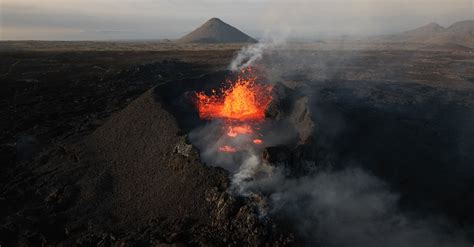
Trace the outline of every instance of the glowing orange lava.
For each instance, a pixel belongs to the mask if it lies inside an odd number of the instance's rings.
[[[228,138],[232,138],[235,142],[229,141],[225,144],[234,143],[232,145],[223,145],[218,148],[218,151],[228,153],[234,153],[241,149],[245,149],[245,144],[239,143],[236,147],[234,144],[240,142],[239,139],[233,139],[240,135],[245,135],[247,139],[242,139],[257,145],[263,144],[262,139],[256,139],[256,135],[254,130],[254,126],[265,119],[265,112],[272,99],[272,87],[268,85],[257,84],[257,77],[251,68],[248,68],[240,74],[234,82],[227,81],[229,85],[221,89],[219,94],[214,89],[209,96],[202,92],[196,93],[196,105],[201,119],[223,119],[224,131]]]
[[[230,137],[237,137],[238,135],[245,134],[252,134],[253,132],[253,131],[250,125],[239,125],[237,126],[229,126],[226,134]]]
[[[224,152],[231,153],[235,153],[237,151],[234,147],[226,145],[219,147],[219,151]]]
[[[260,139],[255,139],[254,138],[253,143],[259,145],[263,143],[264,142]]]
[[[265,111],[272,99],[271,93],[272,87],[267,85],[261,85],[256,83],[257,77],[252,75],[252,71],[249,69],[239,76],[235,82],[230,82],[230,87],[221,90],[221,94],[217,95],[214,90],[212,95],[208,96],[202,92],[197,93],[197,106],[200,118],[205,119],[221,118],[221,119],[245,121],[250,120],[263,120],[265,117]]]

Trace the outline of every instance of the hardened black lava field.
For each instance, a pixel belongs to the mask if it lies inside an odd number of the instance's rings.
[[[248,197],[228,193],[231,182],[228,171],[202,162],[199,152],[187,139],[188,132],[205,123],[195,117],[194,105],[180,101],[187,92],[198,91],[212,83],[217,85],[225,79],[227,66],[241,47],[235,44],[207,45],[127,43],[62,42],[58,45],[46,42],[5,42],[0,45],[0,107],[2,114],[0,122],[0,244],[7,246],[66,245],[97,246],[126,245],[275,246],[308,244],[308,237],[301,232],[287,210],[262,215],[260,210],[266,192]],[[466,47],[450,46],[432,46],[421,49],[400,45],[379,46],[372,49],[356,44],[339,49],[316,44],[312,47],[284,49],[265,54],[262,61],[268,74],[267,79],[285,93],[267,114],[270,119],[285,113],[283,100],[298,100],[302,105],[292,102],[302,118],[294,117],[297,133],[310,133],[304,142],[295,141],[290,145],[267,147],[264,159],[282,164],[294,180],[319,169],[341,170],[348,167],[360,167],[384,181],[387,190],[399,193],[399,210],[418,215],[437,215],[474,240],[474,137],[474,50]],[[303,157],[312,161],[307,167],[292,161]]]

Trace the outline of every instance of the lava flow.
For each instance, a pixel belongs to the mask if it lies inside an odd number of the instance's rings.
[[[236,126],[228,126],[227,131],[227,136],[232,137],[237,137],[238,135],[245,134],[252,134],[253,132],[253,130],[251,126],[249,125],[238,125]]]
[[[227,80],[228,86],[220,89],[218,94],[214,89],[210,97],[202,92],[196,93],[196,105],[201,119],[219,119],[223,120],[224,126],[223,130],[229,139],[228,143],[218,148],[219,151],[231,153],[236,152],[237,148],[231,145],[236,143],[235,139],[244,136],[243,140],[250,139],[249,144],[261,145],[263,142],[256,130],[255,125],[261,122],[265,119],[265,111],[272,99],[271,93],[273,88],[268,85],[262,85],[257,83],[257,77],[251,68],[248,68],[240,74],[234,82]]]

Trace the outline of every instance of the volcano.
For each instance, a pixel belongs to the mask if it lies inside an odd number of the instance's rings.
[[[217,18],[211,18],[201,26],[178,40],[178,42],[187,43],[255,43],[256,40],[234,27],[228,24]]]
[[[203,91],[218,87],[228,73],[224,71],[192,78],[175,81],[154,87],[133,101],[124,109],[112,115],[109,120],[91,134],[80,141],[67,144],[64,148],[65,152],[77,150],[76,162],[58,155],[44,163],[44,169],[58,171],[44,178],[53,189],[48,194],[57,194],[64,206],[63,214],[74,215],[74,223],[70,225],[58,218],[48,225],[49,236],[55,237],[59,241],[67,241],[66,245],[91,245],[89,239],[102,225],[113,231],[120,231],[127,228],[136,229],[148,229],[144,236],[142,231],[126,230],[126,236],[145,242],[170,243],[179,243],[184,245],[207,246],[212,243],[222,247],[231,240],[251,246],[259,246],[269,242],[273,246],[281,246],[292,238],[276,228],[271,221],[260,222],[257,212],[250,201],[232,196],[226,192],[229,185],[227,174],[221,169],[204,165],[201,161],[197,150],[186,141],[189,130],[195,128],[201,123],[190,96],[190,92]],[[72,229],[91,229],[86,231],[81,231],[66,240],[63,228]],[[59,174],[66,174],[70,186],[65,186]],[[47,200],[50,205],[56,205],[56,195]],[[0,226],[0,238],[4,239],[2,234]]]

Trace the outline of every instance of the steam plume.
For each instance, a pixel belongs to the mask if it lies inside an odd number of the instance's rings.
[[[242,48],[242,49],[238,54],[235,59],[231,62],[229,68],[233,71],[241,70],[242,69],[250,66],[262,58],[264,50],[268,48],[270,44],[258,42],[257,44]]]

